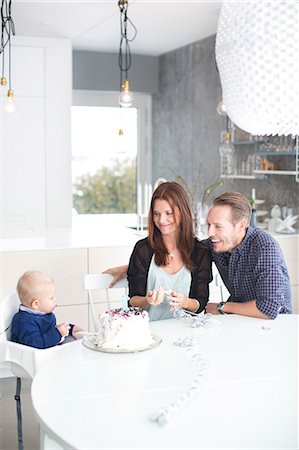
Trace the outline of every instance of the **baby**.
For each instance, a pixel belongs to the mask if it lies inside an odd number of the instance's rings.
[[[63,323],[56,326],[56,318],[53,312],[57,305],[56,298],[56,292],[54,284],[50,277],[38,271],[27,271],[20,278],[17,285],[17,291],[21,303],[19,311],[13,316],[11,340],[18,343],[41,349],[52,347],[63,342],[68,335],[75,338],[75,333],[83,330],[72,324]]]

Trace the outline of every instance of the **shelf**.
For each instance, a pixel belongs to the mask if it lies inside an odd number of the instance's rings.
[[[255,154],[258,156],[296,156],[296,152],[295,151],[289,152],[261,152],[259,151]]]
[[[250,141],[232,141],[230,142],[234,145],[252,145],[264,143],[264,141],[259,141],[254,140]]]
[[[248,133],[244,136],[244,140],[235,141],[233,131],[231,134],[232,138],[231,142],[235,150],[234,160],[235,158],[235,169],[237,173],[230,175],[221,174],[219,178],[232,180],[234,179],[247,180],[262,179],[266,179],[270,176],[275,175],[294,176],[297,183],[299,183],[299,138],[297,136],[290,141],[288,136],[287,140],[279,140],[280,147],[274,146],[268,146],[260,145],[268,142],[270,144],[276,142],[273,137],[263,138],[260,136],[251,136],[252,140],[246,140]],[[224,156],[224,161],[220,160],[220,169],[225,170],[227,163]],[[268,168],[272,170],[251,170],[256,167],[262,169]],[[249,175],[243,175],[240,173],[246,173]],[[289,157],[286,159],[282,158]]]
[[[254,174],[259,175],[296,175],[296,171],[292,171],[276,170],[254,170]]]
[[[253,179],[257,178],[253,175],[240,175],[234,174],[236,175],[220,175],[220,178],[233,179]]]

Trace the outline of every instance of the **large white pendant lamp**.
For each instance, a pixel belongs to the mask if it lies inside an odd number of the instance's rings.
[[[254,135],[294,135],[299,134],[299,2],[291,0],[283,1],[250,1],[234,2],[223,0],[216,39],[216,59],[222,87],[223,100],[228,116],[238,127]]]

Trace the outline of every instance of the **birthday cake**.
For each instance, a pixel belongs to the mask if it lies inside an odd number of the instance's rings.
[[[104,349],[127,350],[132,351],[144,348],[148,348],[154,341],[149,326],[149,317],[147,311],[137,307],[131,307],[126,310],[121,309],[121,308],[109,310],[99,315],[99,330],[96,339],[96,344]]]

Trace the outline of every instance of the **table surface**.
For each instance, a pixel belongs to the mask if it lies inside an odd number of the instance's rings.
[[[273,321],[230,315],[214,316],[218,325],[210,328],[191,328],[191,320],[176,319],[154,322],[150,324],[153,333],[161,337],[163,342],[156,348],[138,353],[116,354],[106,353],[90,350],[77,341],[58,352],[39,371],[33,381],[32,388],[33,405],[43,434],[53,443],[46,448],[51,448],[54,441],[58,446],[54,448],[95,449],[298,449],[298,315],[281,315]],[[173,403],[177,405],[178,398],[189,391],[196,375],[196,365],[185,348],[173,344],[184,337],[194,337],[197,343],[190,352],[200,356],[207,365],[205,377],[198,395],[183,407],[178,407],[165,427],[149,420],[151,414]]]

